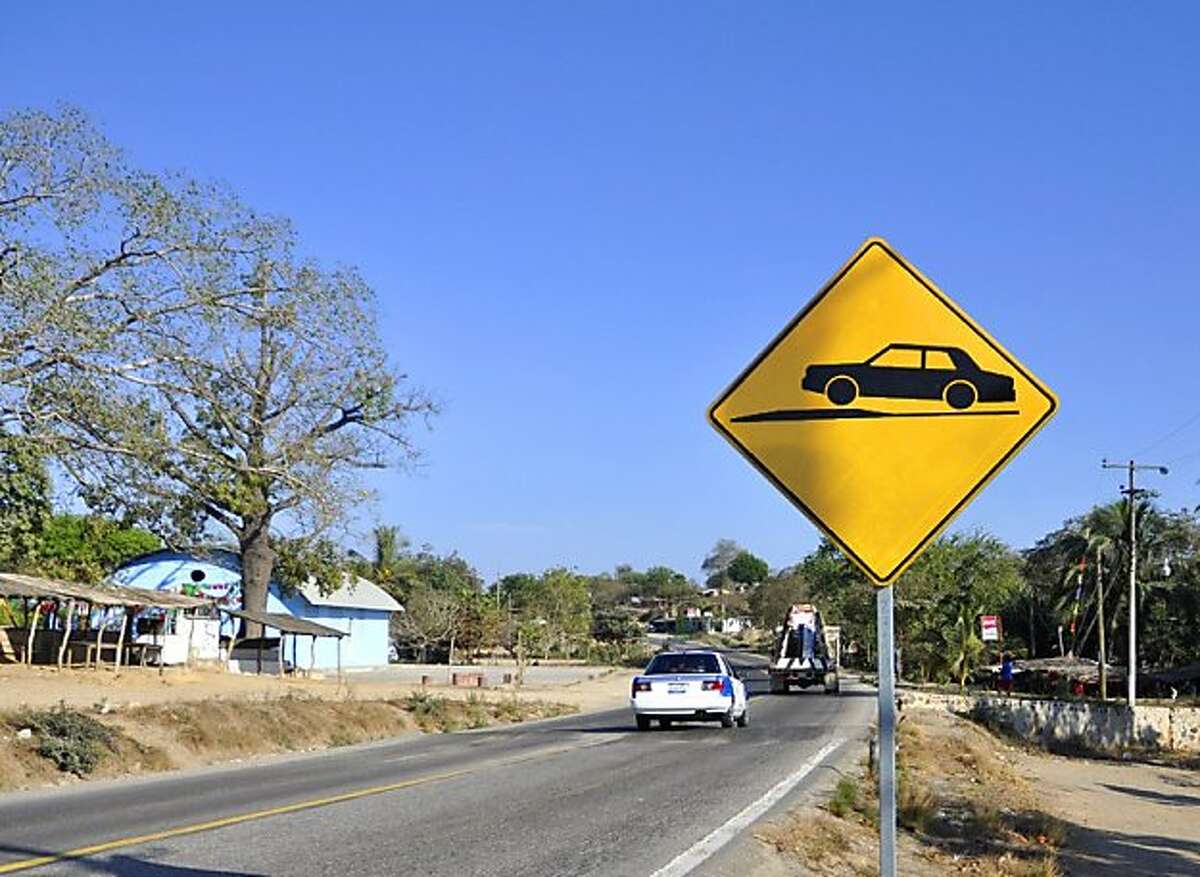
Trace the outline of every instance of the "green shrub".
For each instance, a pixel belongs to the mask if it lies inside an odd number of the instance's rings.
[[[828,803],[827,808],[831,813],[839,818],[846,818],[859,808],[859,785],[856,777],[844,776],[839,781],[831,798]]]
[[[405,698],[404,707],[419,718],[428,716],[445,709],[445,698],[436,695],[420,691],[413,691]]]
[[[38,738],[38,753],[56,764],[59,770],[81,776],[92,773],[112,748],[115,740],[113,730],[89,716],[61,704],[53,709],[27,713],[21,717],[20,723],[31,729]]]

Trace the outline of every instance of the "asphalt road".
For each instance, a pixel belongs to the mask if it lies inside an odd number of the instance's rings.
[[[690,725],[638,733],[627,710],[466,733],[410,738],[252,764],[0,797],[0,872],[72,851],[74,856],[21,870],[33,874],[159,875],[189,877],[242,874],[365,875],[661,875],[737,873],[737,849],[748,835],[736,831],[778,797],[775,813],[815,783],[829,783],[828,764],[858,748],[873,715],[874,691],[850,684],[839,698],[816,693],[752,697],[750,728],[725,730],[715,725]],[[709,848],[731,836],[735,839],[716,856],[708,859]],[[765,675],[748,674],[755,694],[765,688]],[[794,789],[780,789],[780,780],[804,772]]]

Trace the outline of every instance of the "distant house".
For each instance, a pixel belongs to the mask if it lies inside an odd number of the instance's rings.
[[[346,575],[342,586],[329,594],[322,594],[314,583],[307,584],[292,592],[285,592],[276,581],[270,583],[266,611],[288,614],[344,631],[349,635],[342,640],[342,660],[344,667],[387,665],[390,642],[389,624],[391,613],[404,610],[389,594],[367,579]],[[206,597],[231,608],[242,608],[241,564],[238,554],[225,548],[192,553],[162,550],[132,559],[111,576],[119,584],[191,594]],[[331,638],[317,640],[311,657],[307,644],[300,646],[296,664],[307,668],[311,659],[317,669],[337,668],[337,642]],[[221,633],[228,636],[234,632],[231,622],[227,622]],[[290,651],[284,657],[291,661]]]

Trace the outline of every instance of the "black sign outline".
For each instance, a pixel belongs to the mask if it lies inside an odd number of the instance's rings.
[[[708,408],[707,417],[711,425],[830,540],[873,580],[881,586],[887,585],[935,539],[983,488],[1025,445],[1058,410],[1058,401],[1033,375],[986,334],[955,304],[925,279],[882,239],[870,238],[850,260],[818,292],[805,306],[740,373]],[[896,565],[882,577],[826,525],[816,513],[785,485],[716,418],[716,411],[831,291],[860,260],[875,247],[881,249],[1004,361],[1029,382],[1048,403],[1048,409],[1030,428]]]

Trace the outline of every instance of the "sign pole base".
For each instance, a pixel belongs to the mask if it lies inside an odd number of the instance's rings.
[[[878,701],[878,765],[879,775],[880,877],[896,877],[896,804],[895,759],[896,711],[894,661],[894,588],[890,586],[877,589]]]

